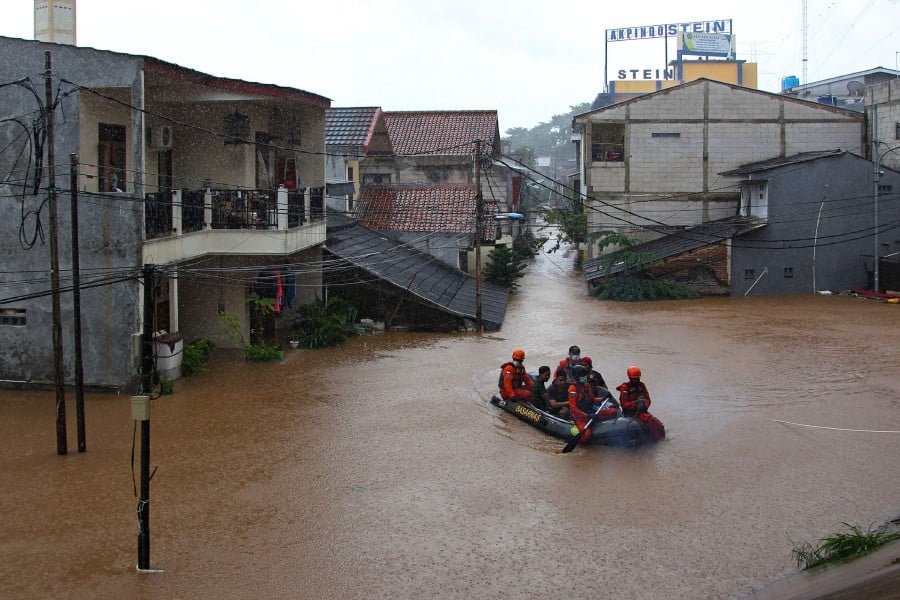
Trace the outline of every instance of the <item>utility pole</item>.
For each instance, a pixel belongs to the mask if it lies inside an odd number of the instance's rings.
[[[143,267],[144,302],[141,371],[141,382],[142,396],[137,396],[132,398],[133,416],[141,422],[140,494],[137,510],[139,523],[138,546],[138,569],[146,571],[150,569],[150,512],[149,508],[150,466],[150,400],[152,385],[153,359],[152,353],[153,303],[153,290],[155,275],[155,265],[149,263]]]
[[[61,317],[59,279],[59,263],[57,233],[57,215],[55,177],[54,131],[53,127],[54,109],[52,85],[51,52],[45,51],[45,116],[47,136],[47,166],[51,267],[52,317],[52,347],[54,359],[54,381],[56,404],[57,455],[67,455],[67,436],[64,379],[62,359],[63,353],[61,329]]]
[[[481,187],[481,140],[475,140],[475,180],[476,184],[475,207],[475,305],[476,330],[479,334],[483,331],[481,281],[482,277],[481,268],[481,246],[484,208]]]
[[[877,293],[880,289],[879,264],[880,260],[879,256],[880,252],[879,245],[879,189],[880,173],[878,143],[878,125],[877,104],[873,103],[873,123],[872,158],[874,166],[873,183],[874,215],[874,262],[873,285],[873,291]]]
[[[71,238],[72,254],[74,328],[75,378],[77,439],[78,453],[86,452],[84,406],[84,385],[81,328],[80,268],[78,221],[78,159],[76,154],[72,153],[70,159]]]

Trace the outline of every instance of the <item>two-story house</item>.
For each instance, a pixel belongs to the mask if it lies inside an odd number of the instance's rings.
[[[312,295],[321,281],[320,260],[325,239],[324,204],[324,120],[330,99],[303,90],[214,76],[149,57],[2,37],[0,42],[0,133],[0,254],[4,266],[0,275],[0,343],[10,350],[0,358],[0,379],[15,382],[43,382],[53,379],[49,225],[50,205],[56,210],[62,322],[70,325],[75,317],[70,289],[75,266],[81,274],[81,311],[85,384],[120,387],[136,380],[145,310],[141,271],[146,264],[158,266],[153,292],[154,331],[180,332],[187,341],[205,337],[226,348],[239,343],[222,333],[222,314],[236,315],[240,336],[276,343],[282,320],[254,309],[249,295],[274,298],[281,316]],[[77,191],[79,265],[72,264],[73,222],[70,202]],[[68,325],[63,330],[65,373],[72,373],[73,351]],[[48,136],[44,89],[52,93],[53,136]],[[55,151],[55,181],[49,181],[48,149]],[[70,155],[78,163],[69,177]],[[52,203],[48,189],[58,191]]]
[[[513,231],[509,225],[494,219],[494,215],[508,210],[511,184],[510,170],[494,162],[500,154],[500,139],[497,112],[493,110],[469,111],[385,111],[384,117],[393,151],[390,155],[369,154],[362,165],[362,192],[358,215],[363,225],[435,257],[447,264],[471,273],[476,270],[474,257],[478,184],[483,204],[482,243],[488,245],[511,242]],[[480,148],[481,160],[476,169],[476,148]]]
[[[577,145],[580,184],[591,232],[607,230],[624,233],[641,242],[685,228],[739,214],[740,189],[722,173],[749,163],[813,151],[839,149],[862,154],[866,138],[864,116],[858,112],[706,79],[701,79],[575,116],[572,130],[581,133]],[[589,248],[594,256],[598,248]]]

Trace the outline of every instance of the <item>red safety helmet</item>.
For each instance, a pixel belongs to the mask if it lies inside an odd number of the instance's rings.
[[[520,349],[515,349],[512,355],[513,360],[524,360],[525,356],[524,350]]]
[[[582,364],[590,366],[592,366],[592,361],[590,357],[584,356],[581,359]]]
[[[629,379],[636,378],[641,378],[641,371],[639,367],[632,365],[627,368],[627,375]]]

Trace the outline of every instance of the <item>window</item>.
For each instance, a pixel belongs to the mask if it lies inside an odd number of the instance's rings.
[[[896,122],[895,125],[895,139],[896,139],[900,140],[900,122]]]
[[[354,168],[348,165],[347,170],[347,179],[350,181],[354,181]]]
[[[98,192],[121,192],[126,190],[125,170],[126,164],[126,126],[100,123],[98,134],[99,141],[98,152]]]
[[[591,160],[594,162],[624,162],[624,147],[625,127],[623,123],[595,123],[593,127],[591,141]]]
[[[745,269],[744,271],[744,275],[745,279],[754,279],[755,277],[755,269]]]
[[[680,138],[681,133],[677,132],[652,132],[651,135],[652,138]]]
[[[26,309],[2,308],[4,309],[0,309],[0,326],[9,327],[22,327],[26,326]]]
[[[892,185],[888,184],[878,184],[878,191],[881,192],[891,192],[892,190]]]
[[[363,183],[374,184],[391,183],[391,174],[378,174],[374,173],[372,174],[365,174],[364,176]]]
[[[794,274],[793,271],[793,267],[785,267],[784,270],[784,278],[793,278]]]

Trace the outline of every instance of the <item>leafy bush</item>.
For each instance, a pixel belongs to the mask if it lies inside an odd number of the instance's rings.
[[[301,306],[293,322],[294,333],[291,338],[299,340],[301,346],[305,348],[317,348],[334,346],[354,337],[359,333],[355,325],[357,310],[352,304],[337,296],[333,296],[326,302],[317,297],[314,302]]]
[[[892,541],[900,538],[900,531],[889,531],[888,524],[875,528],[871,527],[865,532],[858,526],[852,526],[845,522],[843,525],[848,528],[849,533],[835,533],[820,539],[819,544],[815,546],[808,543],[804,543],[794,548],[792,552],[797,562],[797,566],[806,569],[822,565],[865,555]]]
[[[610,277],[594,288],[591,293],[600,299],[626,301],[632,302],[671,299],[697,298],[700,294],[692,290],[665,282],[653,279],[646,275],[623,274]]]
[[[649,301],[653,300],[695,298],[701,296],[696,291],[680,286],[655,279],[649,272],[649,267],[659,259],[653,253],[637,251],[635,242],[624,235],[612,232],[601,232],[595,237],[599,242],[601,249],[611,245],[617,245],[620,249],[603,257],[598,267],[599,271],[609,271],[614,266],[623,268],[617,274],[605,277],[592,291],[592,295],[602,299],[625,301]]]
[[[281,348],[260,343],[261,344],[250,344],[243,347],[243,355],[246,360],[257,362],[266,362],[282,360],[284,357],[284,352]]]
[[[514,253],[509,247],[500,245],[495,247],[490,254],[490,262],[483,267],[482,273],[486,281],[505,287],[513,291],[519,286],[517,280],[524,275],[525,265]]]
[[[186,376],[206,371],[206,365],[210,355],[215,346],[213,342],[203,339],[199,339],[184,345],[182,361],[182,373]]]
[[[174,388],[174,380],[164,376],[159,376],[160,395],[168,395],[173,394]]]

